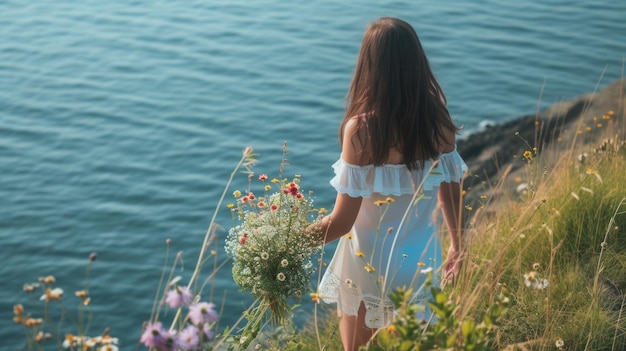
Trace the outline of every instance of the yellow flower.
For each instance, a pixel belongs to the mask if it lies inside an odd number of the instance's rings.
[[[280,182],[278,179],[274,178],[270,181],[273,183],[277,183]]]
[[[39,285],[38,283],[33,283],[35,284],[24,284],[23,287],[23,291],[28,293],[33,292],[37,287],[38,289]]]
[[[609,110],[608,113],[609,117],[610,116],[614,114],[614,111],[613,110]]]
[[[45,277],[41,277],[40,276],[39,281],[47,284],[51,284],[55,282],[55,277],[51,275]]]
[[[233,196],[237,198],[241,196],[241,192],[238,190],[237,190],[233,192]]]
[[[43,323],[43,319],[41,318],[28,318],[24,323],[24,324],[26,327],[30,327],[40,325]]]
[[[366,264],[364,268],[366,271],[370,273],[375,272],[375,268],[371,265],[370,264]]]
[[[395,326],[393,325],[389,325],[387,328],[387,329],[390,333],[394,333],[395,334],[397,330]]]
[[[395,199],[392,197],[388,197],[384,200],[388,203],[392,203],[395,202]]]
[[[424,267],[426,264],[425,263],[420,261],[417,265],[420,267]]]
[[[359,257],[364,257],[365,255],[362,251],[358,251],[354,253]]]
[[[597,170],[591,169],[593,168],[587,168],[586,171],[587,174],[596,174],[598,173]]]
[[[598,123],[597,126],[597,128],[602,128],[603,126],[603,124],[602,123]]]
[[[327,209],[324,208],[320,208],[319,211],[320,215],[321,214],[327,213]]]
[[[322,298],[321,294],[317,293],[310,293],[311,298],[312,302],[317,303],[319,303],[321,298]]]
[[[469,205],[466,205],[465,207],[468,211],[472,211],[473,209],[473,207]]]
[[[227,203],[227,208],[232,209],[234,206],[234,204],[230,203],[228,205]]]
[[[533,159],[533,155],[532,151],[528,150],[526,150],[523,155],[523,157],[529,161],[531,161]]]
[[[380,206],[386,204],[387,204],[387,200],[378,200],[374,202],[375,205]]]
[[[44,333],[41,331],[39,331],[35,337],[35,341],[38,343],[41,343],[43,341],[44,337]]]
[[[267,191],[271,190],[271,186],[270,185],[266,185],[264,188],[265,191]]]
[[[352,233],[349,233],[344,236],[348,239],[352,239],[353,235]]]
[[[40,300],[44,300],[47,302],[54,300],[57,300],[61,298],[63,294],[63,290],[60,288],[55,288],[53,289],[47,288],[45,292],[45,294],[40,297]]]

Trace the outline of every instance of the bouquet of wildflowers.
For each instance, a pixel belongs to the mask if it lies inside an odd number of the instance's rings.
[[[249,291],[259,302],[249,318],[249,323],[258,326],[269,310],[273,322],[284,324],[292,311],[287,300],[298,301],[309,289],[311,274],[313,270],[311,256],[322,242],[320,233],[306,229],[313,223],[320,220],[325,210],[314,208],[310,194],[304,195],[300,186],[300,176],[295,176],[291,181],[274,179],[268,182],[268,176],[263,174],[257,178],[262,183],[263,195],[257,197],[251,190],[244,194],[239,191],[235,191],[236,204],[229,204],[235,225],[229,232],[226,242],[226,251],[233,259],[233,278],[242,290]]]

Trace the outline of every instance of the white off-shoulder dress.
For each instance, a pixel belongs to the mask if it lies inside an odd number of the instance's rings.
[[[438,188],[442,182],[460,182],[468,168],[455,148],[453,152],[440,154],[436,163],[432,160],[425,161],[422,169],[410,171],[405,165],[389,164],[378,166],[369,165],[363,166],[348,164],[340,158],[333,166],[335,175],[330,182],[337,192],[347,194],[352,197],[363,197],[361,207],[351,231],[340,238],[336,251],[320,283],[318,291],[325,303],[337,303],[340,310],[347,315],[356,315],[362,301],[366,308],[366,325],[371,328],[380,328],[390,324],[393,316],[393,305],[388,295],[398,287],[412,287],[418,303],[424,302],[428,295],[424,290],[419,290],[427,277],[426,272],[432,271],[435,285],[439,280],[442,252],[441,243],[438,235],[436,215]]]

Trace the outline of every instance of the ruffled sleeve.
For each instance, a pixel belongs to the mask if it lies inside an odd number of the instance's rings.
[[[431,190],[438,187],[441,182],[460,182],[467,170],[467,166],[455,148],[452,152],[441,154],[434,168],[432,160],[426,161],[423,169],[409,171],[405,165],[390,164],[381,166],[366,165],[360,166],[347,163],[341,158],[333,164],[335,176],[331,179],[330,184],[340,193],[346,194],[352,197],[369,197],[374,193],[379,193],[383,195],[397,195],[412,194],[421,184],[424,190]]]
[[[437,164],[424,181],[424,189],[431,189],[439,186],[442,182],[451,183],[451,182],[460,183],[468,169],[466,164],[458,152],[455,144],[455,149],[448,153],[444,153],[440,154]]]

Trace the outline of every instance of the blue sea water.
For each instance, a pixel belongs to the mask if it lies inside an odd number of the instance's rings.
[[[453,118],[470,133],[485,122],[503,122],[593,90],[622,77],[626,45],[626,2],[617,0],[579,1],[391,1],[191,1],[3,0],[0,4],[0,244],[2,288],[0,292],[0,338],[3,349],[14,350],[23,347],[23,329],[11,321],[13,304],[29,305],[21,285],[54,274],[69,306],[78,302],[72,293],[83,288],[89,253],[98,252],[91,272],[90,293],[95,314],[90,334],[95,335],[108,325],[125,350],[136,346],[142,323],[148,319],[166,254],[166,239],[171,239],[170,260],[180,251],[183,265],[173,272],[188,280],[218,198],[244,147],[252,146],[260,156],[256,170],[273,176],[278,170],[284,140],[289,152],[285,174],[302,174],[304,186],[316,190],[316,205],[330,207],[335,196],[327,181],[332,177],[331,163],[338,157],[337,130],[362,34],[367,24],[380,16],[398,16],[414,24],[447,97]],[[236,290],[227,264],[214,279],[211,300],[221,307],[221,327],[232,324],[252,300]],[[221,209],[217,220],[225,229],[232,223],[228,211]],[[246,176],[239,174],[229,192],[246,187]],[[304,302],[301,313],[311,310],[311,303]],[[212,269],[211,262],[204,271],[203,280]],[[219,262],[227,258],[218,248]]]

